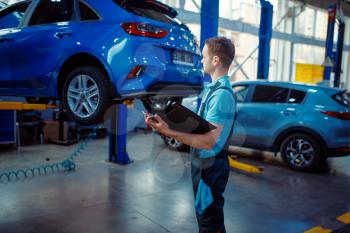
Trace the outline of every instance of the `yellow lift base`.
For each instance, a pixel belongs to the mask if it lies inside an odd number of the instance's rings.
[[[1,102],[0,100],[0,110],[17,110],[21,111],[22,110],[46,110],[51,108],[55,108],[57,107],[56,105],[40,104],[31,104],[19,102]]]
[[[229,163],[230,167],[240,170],[245,171],[251,173],[258,174],[262,174],[264,169],[261,167],[256,166],[247,164],[246,163],[238,162],[236,157],[229,156]]]

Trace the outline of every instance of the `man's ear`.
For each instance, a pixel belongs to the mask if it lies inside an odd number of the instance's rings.
[[[212,61],[213,63],[213,65],[218,65],[220,61],[219,57],[218,56],[214,56]]]

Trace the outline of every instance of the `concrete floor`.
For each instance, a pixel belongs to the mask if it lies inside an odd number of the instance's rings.
[[[129,233],[158,233],[162,232],[189,233],[198,232],[193,205],[194,201],[190,179],[189,154],[170,151],[166,148],[158,134],[138,132],[128,135],[128,153],[135,163],[125,166],[107,163],[108,139],[98,139],[91,143],[77,161],[77,171],[68,172],[63,171],[7,183],[0,183],[0,233],[102,233],[116,232]],[[344,225],[335,218],[350,211],[350,157],[329,159],[328,167],[316,174],[309,174],[292,171],[285,167],[280,160],[264,154],[233,148],[235,152],[244,156],[239,160],[266,167],[263,175],[254,175],[232,170],[226,192],[225,217],[227,233],[294,233],[303,232],[317,226],[332,229],[336,229]],[[23,147],[18,151],[0,147],[0,172],[41,165],[63,160],[71,152],[78,146],[35,145]]]

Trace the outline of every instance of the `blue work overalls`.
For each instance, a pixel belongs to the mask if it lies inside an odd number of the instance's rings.
[[[206,185],[210,187],[210,191],[212,199],[211,204],[201,213],[196,212],[197,219],[200,233],[225,233],[224,216],[223,208],[224,204],[224,199],[223,194],[228,181],[229,173],[228,154],[227,150],[228,146],[228,139],[231,135],[233,124],[232,124],[230,132],[223,149],[213,157],[201,158],[197,152],[196,154],[196,149],[191,150],[192,157],[191,166],[191,171],[194,195],[196,199],[200,180],[202,179]],[[217,85],[212,86],[207,95],[207,97],[202,104],[198,114],[203,117],[203,113],[209,96],[219,89],[226,89],[233,94],[232,88],[228,89],[227,87],[220,87],[220,83],[216,83]],[[233,114],[232,118],[236,117]]]

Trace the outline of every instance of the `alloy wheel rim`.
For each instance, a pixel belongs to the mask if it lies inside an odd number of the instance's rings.
[[[315,151],[312,145],[309,141],[299,138],[293,140],[288,143],[286,150],[286,156],[288,160],[292,165],[300,167],[305,167],[311,164],[314,159],[315,155]]]
[[[70,110],[77,116],[81,118],[85,118],[89,117],[95,113],[100,101],[100,92],[96,83],[89,75],[79,75],[74,77],[69,84],[67,92],[67,99]]]

